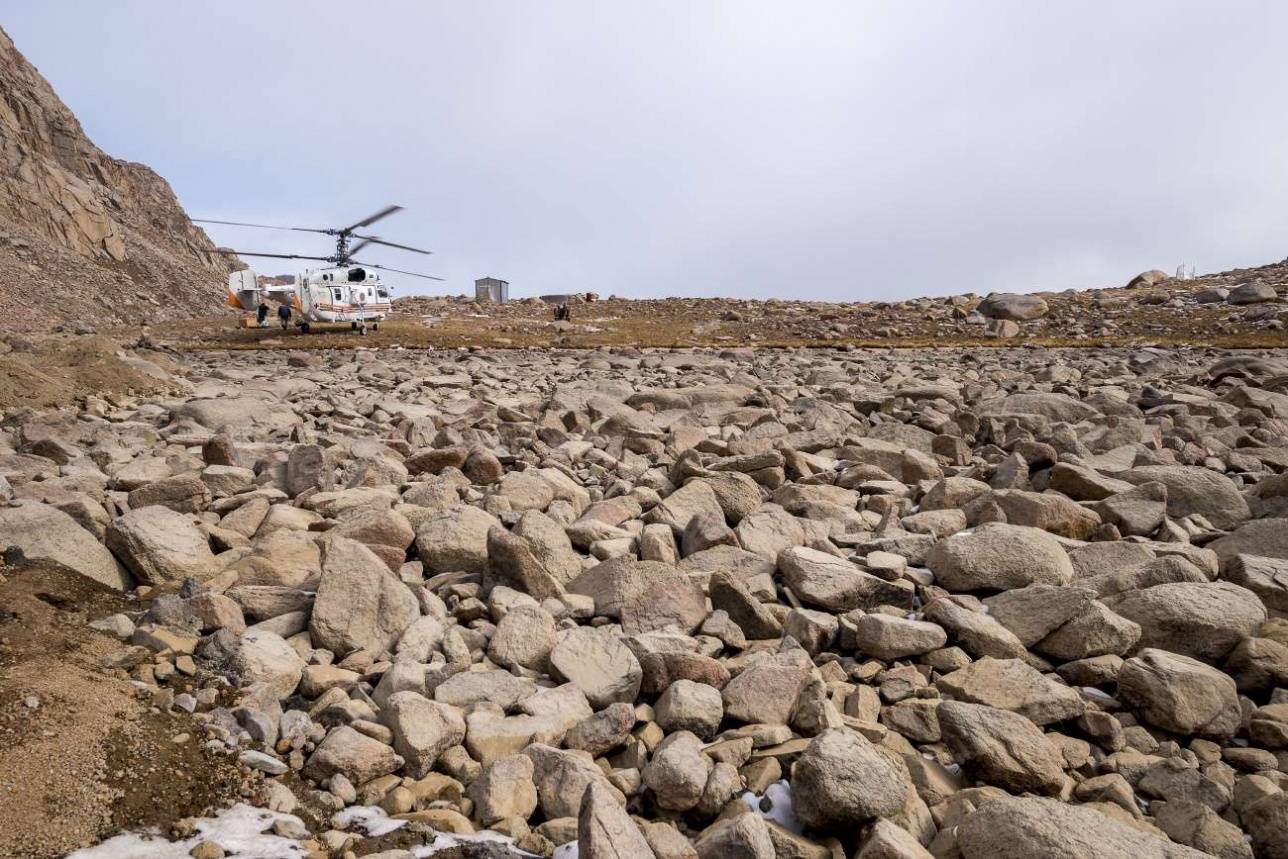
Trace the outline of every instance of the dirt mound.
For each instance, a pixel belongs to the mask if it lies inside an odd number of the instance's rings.
[[[120,345],[105,336],[26,337],[12,336],[0,342],[0,409],[23,407],[41,408],[65,405],[85,395],[109,396],[113,394],[152,393],[163,390],[173,383],[168,374],[172,366],[165,356],[152,353],[144,356],[123,351]]]
[[[0,565],[0,798],[0,857],[56,857],[125,829],[164,828],[183,818],[203,814],[237,799],[245,778],[233,759],[209,755],[194,724],[181,717],[154,710],[123,672],[104,667],[125,646],[87,626],[88,621],[124,610],[126,603],[120,594],[76,574],[45,565]]]

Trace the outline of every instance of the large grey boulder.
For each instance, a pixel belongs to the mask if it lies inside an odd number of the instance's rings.
[[[453,706],[428,699],[414,691],[402,691],[389,696],[380,714],[381,720],[392,732],[394,750],[404,758],[406,774],[413,778],[422,778],[429,774],[440,755],[449,748],[463,742],[466,730],[464,719],[459,709]]]
[[[147,483],[131,491],[127,498],[130,509],[136,509],[156,505],[167,507],[177,512],[191,514],[203,511],[210,502],[213,495],[198,473],[185,473]]]
[[[1198,735],[1217,738],[1232,737],[1240,726],[1242,716],[1235,682],[1221,671],[1192,658],[1158,649],[1146,648],[1123,664],[1118,677],[1119,696],[1136,711],[1141,719],[1165,730],[1185,736]]]
[[[507,668],[520,668],[542,672],[546,669],[550,653],[557,641],[555,620],[551,614],[539,606],[520,605],[509,610],[499,623],[488,645],[487,654],[494,662]]]
[[[886,604],[895,605],[911,605],[912,591],[896,583],[886,581],[865,571],[852,562],[813,548],[800,546],[786,549],[779,555],[778,562],[785,582],[804,603],[834,612]]]
[[[683,812],[694,808],[702,798],[703,792],[713,768],[713,759],[703,754],[703,742],[690,731],[678,731],[668,735],[654,750],[649,762],[642,772],[643,782],[653,793],[657,805],[666,810]]]
[[[653,859],[654,852],[639,827],[617,800],[601,783],[591,782],[584,792],[577,816],[577,844],[578,856],[582,859]]]
[[[756,813],[744,813],[719,821],[703,831],[694,845],[699,859],[774,859],[778,856],[768,823]]]
[[[152,506],[130,511],[112,521],[107,530],[106,545],[140,582],[153,585],[190,578],[205,580],[217,571],[217,563],[206,538],[187,516],[161,506]]]
[[[301,679],[306,663],[286,640],[272,632],[251,629],[242,635],[233,651],[229,665],[230,673],[244,685],[265,684],[282,700],[293,694]]]
[[[418,600],[374,553],[363,544],[343,537],[330,537],[322,542],[322,570],[310,622],[310,631],[315,646],[326,648],[340,657],[361,649],[376,657],[392,646],[419,615]]]
[[[488,531],[500,524],[496,517],[478,508],[466,505],[456,505],[440,510],[417,526],[415,541],[419,556],[428,573],[461,572],[479,573],[485,570],[488,560]]]
[[[1035,724],[1024,716],[984,705],[944,700],[936,709],[942,739],[958,762],[982,780],[1012,792],[1030,792],[1051,795],[1059,794],[1065,782],[1060,753]]]
[[[1073,579],[1073,567],[1065,550],[1054,536],[1037,528],[993,522],[984,524],[970,532],[955,534],[936,543],[927,560],[927,565],[934,574],[937,583],[950,591],[1005,590],[1024,587],[1037,583],[1060,585],[1068,584]]]
[[[170,412],[175,419],[189,419],[213,431],[224,429],[243,431],[248,427],[254,426],[268,432],[288,430],[300,422],[299,416],[287,405],[265,397],[244,396],[192,400],[177,406]]]
[[[342,775],[354,785],[359,786],[377,777],[395,772],[403,765],[403,759],[389,746],[346,725],[331,730],[307,761],[303,770],[304,775],[321,783],[336,774]]]
[[[834,728],[820,734],[812,740],[792,767],[792,798],[795,815],[808,827],[821,830],[848,829],[873,819],[894,814],[903,807],[910,785],[905,771],[894,763],[889,756],[858,733],[848,728]]]
[[[547,819],[576,816],[586,791],[592,784],[597,784],[620,802],[625,803],[625,797],[611,785],[603,771],[584,754],[558,749],[541,742],[534,742],[521,752],[532,760],[534,767],[533,777],[538,793],[540,807]]]
[[[586,627],[579,627],[566,632],[550,652],[549,661],[552,673],[558,679],[572,683],[585,694],[592,707],[599,709],[616,702],[633,703],[638,694],[642,679],[642,669],[635,655],[618,636]]]
[[[998,658],[1023,658],[1028,654],[1025,646],[1017,636],[990,615],[982,611],[974,611],[964,608],[945,596],[932,601],[927,605],[924,613],[927,620],[942,626],[952,639],[971,655],[977,657],[991,656]]]
[[[1103,602],[1119,615],[1138,624],[1141,629],[1139,643],[1141,647],[1161,649],[1209,661],[1218,661],[1224,658],[1241,639],[1256,632],[1267,616],[1265,607],[1253,592],[1229,582],[1179,582],[1159,585],[1106,597]]]
[[[1260,281],[1241,284],[1231,289],[1226,299],[1227,303],[1238,306],[1276,301],[1278,297],[1274,288],[1268,284]]]
[[[1238,555],[1243,555],[1279,559],[1288,559],[1288,520],[1280,518],[1269,518],[1250,521],[1237,528],[1230,533],[1208,544],[1208,548],[1216,552],[1223,570],[1227,569]]]
[[[1086,540],[1099,528],[1101,521],[1097,514],[1058,493],[1042,493],[1011,489],[993,491],[975,498],[963,508],[970,525],[991,521],[1002,521],[1010,524],[1037,528],[1056,535],[1078,540]]]
[[[988,800],[962,822],[958,831],[957,843],[963,859],[1102,859],[1204,859],[1208,854],[1183,846],[1089,807],[1066,804],[1055,800],[1033,797],[1005,797]]]
[[[859,652],[887,661],[905,658],[929,652],[944,646],[947,640],[947,634],[941,625],[876,613],[862,615],[854,623],[855,646]]]
[[[1006,293],[989,294],[975,309],[987,318],[1017,321],[1027,321],[1045,316],[1049,311],[1048,305],[1041,297],[1034,295]]]
[[[627,555],[604,561],[585,571],[570,582],[567,589],[571,593],[589,596],[594,599],[596,613],[612,618],[620,618],[624,607],[637,603],[653,586],[684,579],[684,575],[671,565],[653,561],[639,561]]]
[[[694,479],[674,491],[644,517],[646,522],[651,523],[668,525],[677,537],[683,534],[690,521],[696,516],[708,514],[724,520],[724,513],[716,493],[704,479]]]
[[[1085,711],[1085,705],[1077,691],[1042,674],[1019,659],[997,659],[986,657],[937,679],[935,684],[945,698],[980,704],[1017,713],[1040,725],[1077,718]]]
[[[987,400],[979,405],[979,413],[983,415],[1034,415],[1046,418],[1052,421],[1075,423],[1097,417],[1101,414],[1097,409],[1079,400],[1064,394],[1038,391],[1022,391],[999,398]]]
[[[1228,529],[1236,527],[1250,518],[1251,514],[1247,502],[1231,479],[1210,469],[1197,466],[1169,465],[1153,465],[1136,467],[1115,476],[1137,485],[1156,482],[1166,486],[1167,514],[1175,519],[1196,514],[1204,516],[1215,528]]]
[[[0,507],[0,551],[16,546],[28,560],[55,563],[117,590],[124,590],[132,585],[129,574],[94,536],[66,513],[50,505],[32,501],[26,501],[16,507]]]

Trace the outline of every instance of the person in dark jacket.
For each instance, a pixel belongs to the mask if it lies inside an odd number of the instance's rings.
[[[257,309],[257,323],[259,327],[263,327],[267,318],[269,310],[267,303],[261,299]]]
[[[286,330],[290,324],[292,313],[291,309],[288,303],[283,302],[278,309],[278,316],[283,330]]]

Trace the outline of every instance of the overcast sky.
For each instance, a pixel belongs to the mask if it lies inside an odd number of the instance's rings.
[[[1190,264],[1206,272],[1273,261],[1288,256],[1287,2],[887,2],[422,2],[173,2],[169,0],[0,0],[0,22],[107,153],[151,165],[171,182],[190,215],[306,226],[341,226],[393,202],[408,210],[378,225],[383,238],[433,248],[433,258],[383,250],[369,261],[442,275],[447,284],[401,279],[403,291],[467,292],[483,274],[509,279],[513,295],[585,290],[628,296],[703,295],[868,300],[939,294],[1119,285],[1140,270]],[[328,253],[325,236],[210,227],[216,242],[248,250]],[[289,271],[291,263],[249,261],[263,272]]]

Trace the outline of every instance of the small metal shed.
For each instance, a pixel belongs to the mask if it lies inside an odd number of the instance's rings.
[[[484,277],[475,280],[476,294],[476,300],[481,303],[485,302],[494,303],[504,303],[508,301],[508,282],[492,277]]]

